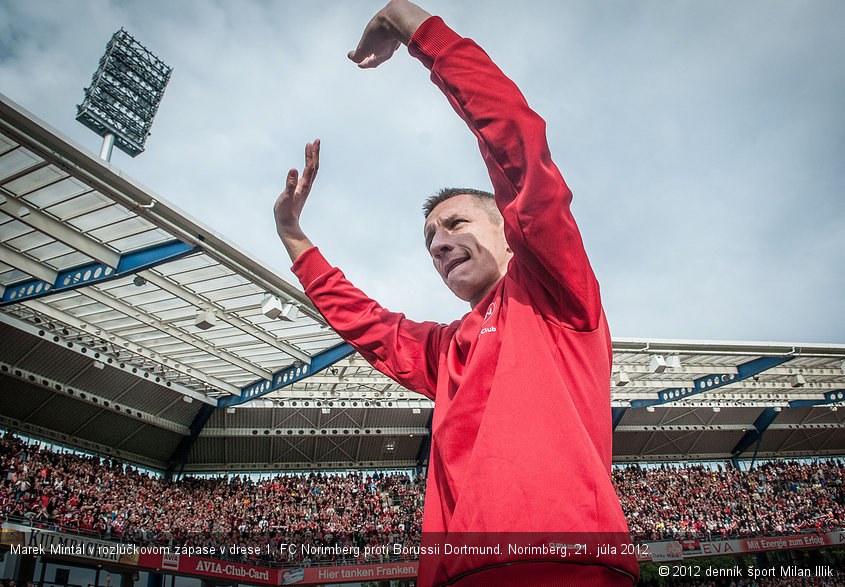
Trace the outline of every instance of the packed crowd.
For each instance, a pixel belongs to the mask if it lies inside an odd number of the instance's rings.
[[[702,465],[644,467],[634,466],[615,469],[613,477],[633,538],[638,541],[688,537],[703,540],[714,540],[745,536],[770,536],[794,533],[829,531],[845,527],[845,465],[838,461],[818,461],[811,463],[792,461],[773,461],[760,464],[750,471],[718,467],[713,470]]]
[[[402,473],[281,475],[259,481],[239,476],[228,478],[193,478],[170,481],[100,457],[48,451],[6,434],[0,441],[0,515],[31,519],[34,524],[144,544],[239,548],[266,562],[290,563],[317,562],[353,562],[353,552],[365,553],[366,546],[386,543],[419,544],[425,482]],[[298,544],[297,550],[279,548],[280,544]],[[309,554],[313,549],[338,551]]]
[[[419,545],[425,480],[402,473],[371,473],[279,475],[257,481],[248,477],[184,478],[174,482],[100,457],[50,451],[6,433],[0,440],[0,515],[29,520],[34,524],[145,544],[252,547],[253,557],[276,563],[371,562],[360,558],[369,546],[398,543],[411,546]],[[760,463],[752,472],[701,465],[615,468],[612,475],[635,541],[692,538],[703,540],[845,529],[845,465],[838,461]],[[281,543],[301,545],[296,551],[280,548]]]

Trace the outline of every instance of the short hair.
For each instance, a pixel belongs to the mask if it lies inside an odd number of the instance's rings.
[[[442,188],[438,193],[426,199],[422,208],[424,216],[427,219],[433,209],[441,203],[447,200],[460,195],[472,195],[486,213],[492,222],[497,225],[503,223],[503,217],[496,204],[494,194],[486,191],[469,188]]]

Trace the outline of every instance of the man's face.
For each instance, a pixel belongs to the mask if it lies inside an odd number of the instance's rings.
[[[473,308],[505,273],[508,262],[512,255],[504,236],[504,225],[493,221],[475,196],[462,193],[440,203],[431,212],[426,220],[424,228],[425,241],[436,269],[450,290],[459,298],[470,302]]]

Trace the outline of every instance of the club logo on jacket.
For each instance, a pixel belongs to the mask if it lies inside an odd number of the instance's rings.
[[[494,300],[488,307],[485,314],[481,325],[482,327],[479,333],[479,337],[484,334],[492,332],[496,332],[496,326],[491,326],[483,327],[493,315],[496,309],[496,303]]]

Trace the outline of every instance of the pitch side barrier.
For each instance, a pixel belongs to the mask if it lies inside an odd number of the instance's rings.
[[[400,543],[376,545],[367,548],[269,543],[251,547],[249,553],[263,555],[273,549],[282,549],[292,555],[332,554],[360,562],[344,565],[271,567],[257,563],[239,562],[219,558],[233,553],[232,549],[222,547],[170,547],[123,543],[4,521],[0,535],[0,548],[11,553],[101,565],[113,571],[143,571],[204,579],[216,584],[240,584],[261,586],[306,585],[398,579],[407,580],[417,577],[418,556],[438,557],[444,565],[457,567],[469,563],[474,556],[483,556],[488,562],[492,557],[504,562],[528,558],[564,562],[587,562],[598,557],[636,555],[640,562],[675,563],[699,557],[748,555],[762,552],[820,548],[845,544],[845,530],[775,536],[737,538],[717,541],[690,539],[633,543],[624,535],[567,533],[547,534],[472,534],[441,536],[423,535],[422,544],[405,545]],[[368,562],[367,557],[383,560],[391,562]]]

